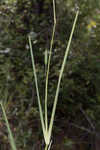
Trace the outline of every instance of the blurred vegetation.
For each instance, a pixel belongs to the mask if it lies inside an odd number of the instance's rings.
[[[28,42],[28,34],[31,34],[32,38],[33,50],[35,56],[36,70],[37,70],[40,93],[43,105],[44,103],[45,70],[44,56],[45,50],[49,51],[53,23],[52,0],[30,0],[1,0],[0,3],[0,69],[0,99],[4,102],[9,122],[14,133],[16,142],[19,150],[35,149],[40,150],[43,146],[43,141],[41,140],[42,134],[37,104],[37,100],[35,88]],[[56,114],[55,120],[54,131],[55,136],[54,139],[54,145],[53,149],[61,149],[59,144],[60,136],[63,135],[63,150],[69,143],[73,143],[74,142],[69,140],[74,136],[78,139],[81,134],[83,135],[87,134],[88,143],[87,145],[91,144],[90,136],[85,132],[74,127],[70,128],[72,122],[78,125],[83,126],[91,130],[91,126],[80,110],[83,109],[87,116],[91,119],[97,130],[100,129],[100,66],[100,51],[99,53],[100,45],[100,5],[99,0],[62,0],[56,1],[57,24],[52,56],[52,62],[50,67],[49,86],[49,98],[48,110],[51,111],[60,68],[65,51],[66,45],[66,39],[68,40],[77,7],[80,7],[80,13],[70,50],[68,59],[63,76],[60,91]],[[2,150],[9,150],[7,136],[8,136],[2,114],[0,114],[0,128],[2,129],[0,135],[1,140],[0,145]],[[69,135],[73,136],[68,139]]]

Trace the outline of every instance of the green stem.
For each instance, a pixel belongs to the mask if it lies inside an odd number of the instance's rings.
[[[12,132],[10,128],[8,120],[6,114],[4,107],[1,101],[0,104],[3,112],[4,120],[5,120],[8,131],[9,135],[10,142],[12,149],[13,150],[17,150],[15,142],[13,136]]]
[[[62,77],[62,76],[66,62],[66,61],[68,54],[70,46],[72,39],[72,38],[74,31],[76,23],[78,17],[79,11],[77,11],[73,25],[72,29],[68,43],[65,53],[64,59],[62,64],[60,73],[58,81],[56,93],[53,106],[51,118],[49,128],[49,134],[48,132],[49,136],[49,140],[50,139],[52,131],[52,130],[54,119],[56,109],[58,98],[60,86],[61,81]]]
[[[55,4],[55,0],[53,0],[53,5],[54,19],[54,23],[52,35],[51,41],[50,48],[49,56],[47,69],[46,78],[45,92],[45,119],[46,133],[48,129],[48,117],[47,106],[48,92],[48,79],[50,67],[51,57],[52,51],[54,40],[55,31],[56,27],[56,15]]]
[[[45,150],[48,150],[48,145],[46,145],[45,148]]]
[[[31,57],[33,69],[34,76],[35,82],[36,90],[38,101],[39,110],[41,123],[42,124],[42,128],[44,137],[45,140],[45,127],[44,122],[43,113],[42,109],[41,102],[40,98],[38,85],[36,72],[34,58],[32,48],[31,39],[29,35],[28,39],[29,37],[29,43],[30,47]]]

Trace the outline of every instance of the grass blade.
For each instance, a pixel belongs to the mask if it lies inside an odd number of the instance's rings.
[[[56,15],[55,4],[55,0],[53,0],[53,9],[54,19],[54,23],[53,27],[52,36],[51,40],[50,47],[49,55],[47,68],[46,79],[45,92],[45,120],[46,132],[48,129],[48,119],[47,106],[48,92],[48,79],[50,67],[51,57],[52,51],[54,40],[55,31],[56,27]]]
[[[38,85],[36,72],[34,58],[32,49],[31,38],[29,35],[28,40],[29,38],[29,43],[31,56],[32,64],[34,76],[35,82],[36,90],[38,101],[39,110],[41,123],[42,124],[42,128],[45,141],[46,139],[45,140],[46,135],[45,137],[46,134],[45,131],[45,127],[44,122],[43,113],[41,104],[39,92]]]
[[[49,138],[50,140],[51,136],[53,125],[55,113],[58,99],[59,92],[61,80],[62,78],[62,76],[66,62],[69,50],[72,39],[73,34],[75,29],[76,22],[79,14],[79,11],[77,11],[74,21],[71,33],[69,39],[67,47],[65,52],[64,59],[62,64],[60,73],[58,81],[57,88],[54,101],[52,112],[51,117],[49,128],[49,134],[48,132]]]
[[[2,110],[5,122],[6,122],[6,125],[8,130],[10,142],[10,144],[12,148],[12,150],[17,150],[16,147],[15,143],[12,132],[10,128],[8,120],[6,114],[4,107],[2,102],[0,102],[0,103]]]

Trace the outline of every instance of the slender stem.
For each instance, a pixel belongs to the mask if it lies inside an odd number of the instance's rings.
[[[72,123],[71,125],[75,127],[85,131],[91,134],[92,134],[92,131],[84,127],[81,127],[77,125]]]
[[[6,124],[8,130],[10,142],[12,149],[13,150],[17,150],[15,142],[13,136],[12,132],[10,128],[8,120],[6,114],[4,107],[1,101],[0,104],[3,112],[3,114]]]
[[[73,25],[72,29],[68,43],[65,53],[64,59],[62,64],[60,73],[58,81],[56,93],[53,106],[51,118],[49,128],[49,134],[48,132],[49,136],[50,139],[52,131],[52,130],[54,119],[56,109],[58,98],[59,91],[60,87],[60,83],[61,83],[62,76],[66,62],[66,61],[68,54],[70,46],[72,39],[72,38],[74,31],[76,23],[78,17],[79,11],[77,11]]]
[[[48,145],[45,145],[45,150],[48,150]]]
[[[52,35],[50,47],[50,50],[49,55],[47,68],[46,79],[45,92],[45,120],[46,132],[48,129],[48,117],[47,106],[48,92],[48,79],[50,67],[51,57],[53,45],[55,32],[56,24],[56,15],[55,4],[55,0],[53,0],[53,7],[54,19],[54,23]]]
[[[35,81],[36,90],[38,101],[39,110],[41,123],[42,124],[42,128],[44,137],[45,140],[45,128],[44,121],[42,108],[40,98],[38,86],[37,78],[35,66],[34,58],[32,48],[31,39],[29,35],[29,43],[30,47],[31,57],[32,62],[33,70]]]
[[[49,150],[51,149],[52,141],[52,139],[49,144],[48,149]]]
[[[91,119],[86,115],[85,111],[81,108],[80,109],[81,111],[89,123],[92,129],[95,130],[95,127],[91,121]]]

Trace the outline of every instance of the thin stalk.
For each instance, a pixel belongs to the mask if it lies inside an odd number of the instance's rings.
[[[5,122],[6,122],[6,124],[9,135],[10,144],[12,148],[12,150],[17,150],[13,136],[12,132],[10,128],[8,120],[6,114],[4,107],[1,101],[0,103],[2,110]]]
[[[92,131],[84,127],[81,127],[77,125],[72,123],[71,125],[75,127],[85,131],[91,134],[94,133]]]
[[[54,40],[55,31],[56,27],[56,15],[55,4],[55,0],[53,0],[53,9],[54,19],[54,23],[53,28],[51,41],[49,55],[47,68],[46,79],[45,92],[45,121],[46,131],[48,131],[48,119],[47,106],[48,92],[48,79],[50,68],[51,57],[52,51]]]
[[[48,150],[48,145],[45,145],[45,150]]]
[[[39,110],[41,123],[42,124],[42,128],[44,137],[45,140],[45,133],[46,135],[45,128],[43,115],[43,111],[42,109],[41,102],[39,92],[38,84],[37,80],[37,76],[35,66],[34,58],[32,48],[31,39],[29,35],[28,39],[29,37],[29,43],[31,55],[32,64],[34,76],[35,82],[36,90],[38,101]]]
[[[48,145],[45,145],[45,150],[50,150],[52,143],[52,139]]]
[[[51,139],[49,146],[48,145],[48,150],[50,150],[51,149],[52,141]]]
[[[48,136],[49,134],[49,138],[50,140],[51,136],[53,125],[55,113],[57,104],[59,91],[60,87],[60,83],[61,83],[62,76],[66,62],[66,61],[68,54],[70,46],[72,39],[72,38],[74,31],[76,23],[79,13],[79,11],[77,11],[74,21],[71,33],[69,39],[67,47],[65,52],[64,59],[62,64],[60,73],[58,81],[57,88],[54,101],[52,112],[51,118],[50,122]]]
[[[82,108],[80,108],[81,111],[90,125],[93,130],[95,130],[95,126],[93,124],[91,120],[86,114]]]

